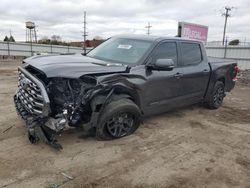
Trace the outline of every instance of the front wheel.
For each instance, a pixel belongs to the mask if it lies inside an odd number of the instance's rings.
[[[130,135],[131,134],[139,127],[140,123],[140,119],[141,115],[140,111],[138,107],[135,103],[128,99],[119,99],[121,100],[114,101],[108,104],[105,108],[98,122],[98,124],[96,130],[96,137],[102,140],[107,140],[119,138]]]
[[[224,83],[220,81],[217,81],[214,86],[213,91],[210,96],[208,101],[207,104],[210,109],[217,109],[222,105],[224,97],[225,97]]]

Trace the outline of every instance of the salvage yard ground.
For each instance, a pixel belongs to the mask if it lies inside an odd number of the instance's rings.
[[[29,143],[23,121],[16,114],[12,99],[17,87],[17,68],[18,62],[12,61],[0,62],[0,188],[5,187],[33,187],[101,187],[167,187],[171,188],[188,187],[209,187],[213,188],[232,187],[250,187],[250,86],[248,81],[238,82],[233,92],[228,94],[222,107],[218,110],[208,110],[198,105],[189,107],[146,119],[141,127],[132,136],[113,141],[98,141],[94,138],[78,130],[69,130],[62,134],[59,141],[65,149],[58,151],[42,143],[35,145]]]

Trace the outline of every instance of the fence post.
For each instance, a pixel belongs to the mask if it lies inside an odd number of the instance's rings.
[[[68,54],[69,52],[69,44],[68,46]]]
[[[32,46],[32,42],[30,42],[31,52],[31,56],[33,56],[33,51]]]
[[[53,53],[52,46],[52,44],[50,44],[51,50],[51,55]]]
[[[10,55],[10,48],[9,41],[7,41],[8,54],[9,57]]]
[[[224,50],[224,58],[226,58],[227,48],[227,38],[226,38]]]

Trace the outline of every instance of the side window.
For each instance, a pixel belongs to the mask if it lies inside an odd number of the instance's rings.
[[[155,48],[153,54],[153,62],[154,62],[158,59],[172,59],[174,62],[176,66],[177,64],[177,50],[176,43],[174,42],[164,42],[166,43],[162,43]]]
[[[183,43],[185,42],[181,43],[182,57],[182,61],[184,66],[190,65],[194,65],[200,63],[202,60],[202,56],[201,52],[200,45],[196,43]]]

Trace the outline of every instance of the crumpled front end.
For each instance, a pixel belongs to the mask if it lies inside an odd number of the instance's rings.
[[[58,149],[62,148],[55,138],[59,134],[64,130],[74,126],[89,131],[94,130],[98,123],[99,116],[103,111],[105,106],[113,95],[115,88],[117,88],[118,95],[121,91],[123,86],[114,83],[122,77],[117,75],[110,78],[110,82],[108,82],[104,79],[106,75],[115,75],[116,71],[112,72],[108,71],[101,73],[98,66],[104,67],[101,65],[93,65],[93,71],[77,76],[73,75],[69,76],[62,73],[61,76],[58,72],[53,76],[48,76],[47,72],[40,69],[27,63],[18,68],[19,75],[18,90],[14,97],[14,101],[18,114],[25,120],[29,135],[29,139],[32,143],[36,143],[39,140],[41,140],[48,144],[49,144]],[[127,68],[124,70],[118,70],[119,73],[123,72],[126,73],[130,70]],[[97,66],[98,68],[97,74],[95,71]],[[103,80],[99,79],[103,76]]]
[[[55,134],[60,131],[65,127],[67,121],[66,118],[67,112],[64,112],[59,116],[57,118],[49,117],[51,113],[50,100],[44,85],[41,81],[34,76],[25,69],[19,66],[18,71],[19,76],[18,79],[18,89],[14,97],[14,101],[16,108],[17,112],[26,122],[27,130],[28,128],[29,139],[32,143],[36,143],[39,139],[57,148],[61,148],[61,146],[56,142],[55,138]]]

